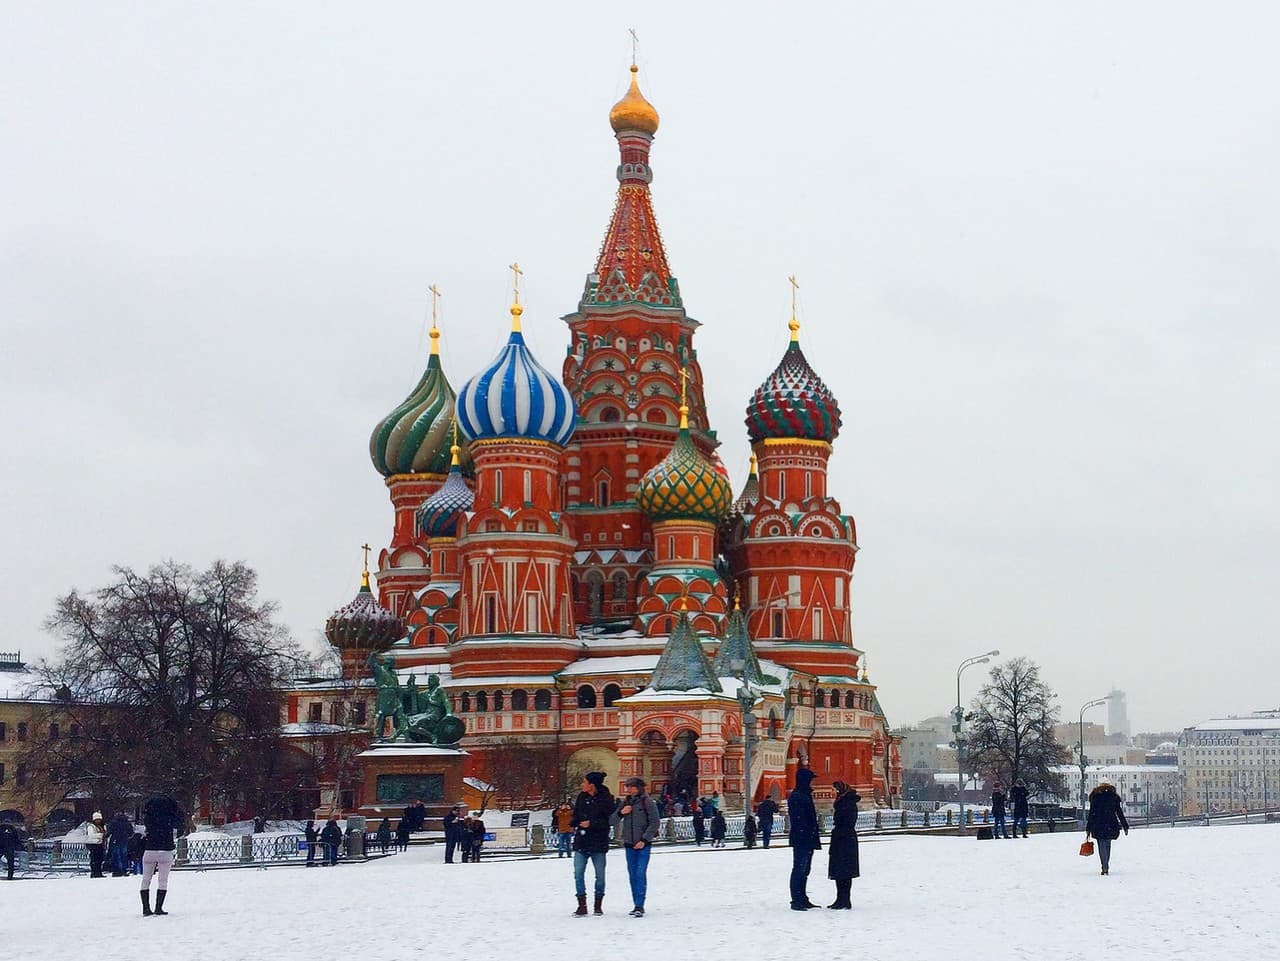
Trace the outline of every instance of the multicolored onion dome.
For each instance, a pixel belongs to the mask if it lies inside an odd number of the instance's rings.
[[[801,350],[796,333],[799,325],[793,321],[793,337],[780,363],[754,393],[747,407],[745,421],[752,444],[768,439],[802,439],[832,442],[838,434],[841,424],[841,414],[836,398],[810,366]]]
[[[455,536],[461,515],[472,507],[474,500],[474,493],[464,480],[459,462],[460,448],[455,444],[452,448],[453,461],[446,479],[442,486],[424,502],[417,512],[416,517],[421,535],[430,538]]]
[[[511,308],[513,327],[508,343],[490,365],[467,382],[458,393],[456,408],[460,428],[471,440],[479,440],[502,437],[514,437],[543,440],[563,447],[573,434],[576,422],[576,408],[568,389],[537,362],[523,340],[519,319],[523,309],[515,303]]]
[[[406,634],[406,628],[402,619],[380,605],[371,591],[367,569],[362,578],[362,586],[353,600],[330,615],[325,626],[325,635],[330,643],[341,650],[383,651]]]
[[[691,438],[687,422],[687,408],[681,407],[682,423],[675,443],[670,453],[641,478],[636,495],[637,506],[654,522],[679,519],[717,522],[729,511],[732,501],[731,485],[726,475],[698,450]]]
[[[656,110],[639,91],[637,79],[638,68],[634,63],[631,67],[632,78],[629,89],[622,99],[611,108],[609,119],[612,129],[617,133],[628,131],[637,131],[653,136],[659,125],[659,116]]]
[[[431,328],[432,352],[420,381],[408,397],[376,426],[370,440],[370,455],[376,469],[384,476],[414,473],[444,474],[449,468],[451,439],[456,396],[441,367],[437,343],[439,329]],[[469,469],[471,465],[469,455],[464,455],[463,467]]]

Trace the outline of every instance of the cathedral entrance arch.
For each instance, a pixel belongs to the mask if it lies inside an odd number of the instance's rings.
[[[688,799],[696,799],[699,793],[697,745],[698,734],[690,729],[683,729],[672,736],[671,773],[670,779],[672,792],[675,796],[680,796],[681,792],[687,792]]]

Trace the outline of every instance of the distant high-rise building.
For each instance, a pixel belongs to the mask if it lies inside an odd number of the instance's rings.
[[[1113,735],[1119,734],[1125,737],[1130,737],[1130,728],[1127,713],[1126,697],[1125,692],[1117,689],[1109,692],[1107,733]]]

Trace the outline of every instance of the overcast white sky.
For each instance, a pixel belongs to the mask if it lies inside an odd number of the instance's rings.
[[[50,653],[41,625],[59,592],[103,584],[111,564],[246,559],[299,638],[316,645],[324,618],[357,588],[361,543],[385,544],[392,526],[388,497],[366,454],[371,427],[406,394],[422,369],[427,285],[440,284],[445,369],[458,387],[506,337],[509,262],[525,266],[525,333],[546,366],[558,371],[568,337],[559,317],[574,308],[612,208],[616,151],[606,114],[627,83],[628,26],[639,30],[642,87],[663,115],[653,154],[656,211],[690,313],[704,323],[697,342],[724,458],[739,486],[747,468],[743,405],[785,348],[789,273],[799,275],[803,345],[845,410],[830,487],[859,524],[854,629],[893,723],[906,723],[948,707],[959,660],[992,647],[1039,660],[1068,717],[1114,684],[1127,690],[1134,729],[1170,728],[1278,704],[1280,589],[1277,191],[1280,6],[1173,3],[997,4],[677,4],[178,3],[4,3],[0,17],[0,420],[1,650]]]

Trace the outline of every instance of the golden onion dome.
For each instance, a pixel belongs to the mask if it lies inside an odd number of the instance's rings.
[[[634,63],[631,67],[632,76],[629,89],[622,99],[613,106],[610,112],[610,123],[616,134],[626,131],[638,131],[652,136],[657,131],[659,124],[659,116],[657,110],[646,99],[639,90],[637,79],[638,68]]]

